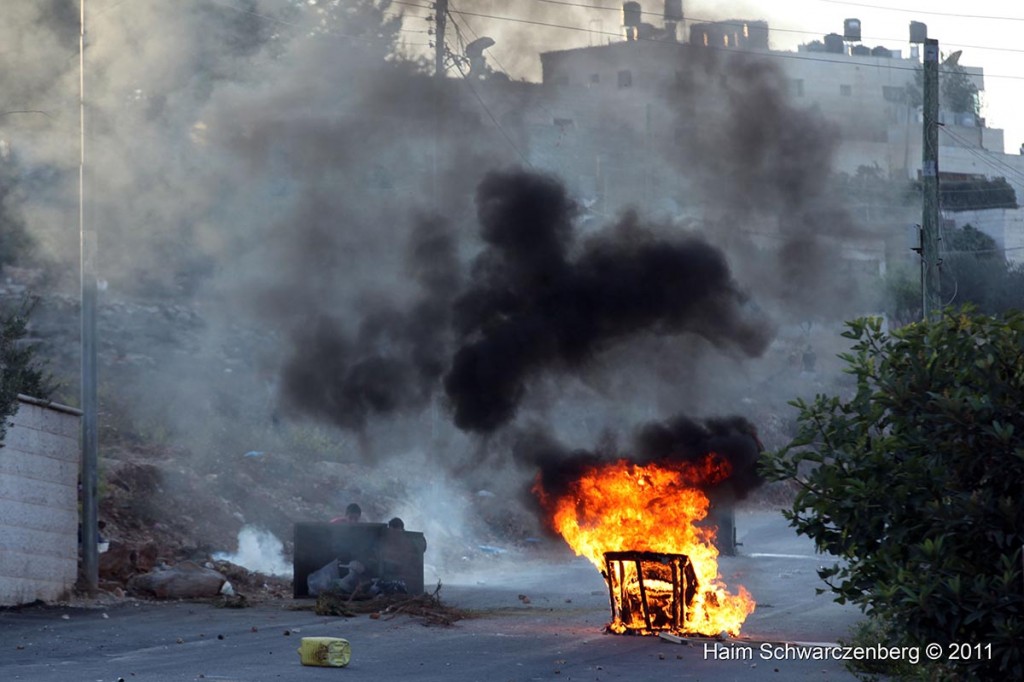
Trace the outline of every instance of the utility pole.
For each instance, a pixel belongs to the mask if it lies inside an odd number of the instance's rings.
[[[85,75],[84,64],[85,34],[85,0],[80,0],[80,140],[79,209],[81,309],[81,380],[82,438],[82,465],[81,470],[82,504],[81,527],[83,571],[86,591],[94,595],[98,588],[98,487],[97,458],[98,444],[97,411],[97,359],[96,334],[97,281],[95,273],[96,233],[86,229],[85,206]]]
[[[435,5],[435,29],[436,33],[435,38],[435,77],[439,79],[443,79],[445,74],[445,45],[446,23],[448,11],[448,0],[436,0]]]
[[[434,5],[435,11],[435,33],[434,37],[435,47],[435,82],[433,107],[434,121],[434,146],[432,158],[432,168],[431,181],[436,210],[440,216],[442,202],[439,178],[439,158],[441,151],[441,141],[443,136],[444,108],[444,81],[446,72],[445,61],[446,44],[445,40],[448,9],[448,0],[436,0]]]
[[[937,39],[926,39],[924,47],[922,179],[923,195],[923,211],[921,237],[923,317],[926,321],[934,318],[942,306],[940,297],[939,214],[938,138],[939,88],[939,45]]]

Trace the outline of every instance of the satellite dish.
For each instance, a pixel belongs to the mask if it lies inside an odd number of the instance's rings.
[[[465,54],[468,58],[472,59],[481,57],[483,51],[496,44],[492,38],[484,36],[468,44],[465,48]]]

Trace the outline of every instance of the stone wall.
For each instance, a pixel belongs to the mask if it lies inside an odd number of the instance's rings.
[[[15,605],[39,600],[53,601],[69,592],[77,579],[78,545],[77,537],[78,523],[79,425],[80,411],[54,404],[48,406],[43,402],[23,396],[0,452],[0,605]]]

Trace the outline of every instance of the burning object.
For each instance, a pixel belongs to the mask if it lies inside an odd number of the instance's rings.
[[[703,525],[711,505],[707,491],[723,484],[733,473],[731,462],[711,451],[699,459],[676,460],[666,459],[641,465],[622,459],[611,462],[593,461],[578,469],[573,479],[563,483],[557,492],[545,490],[541,477],[532,489],[550,516],[549,522],[577,554],[587,557],[602,573],[608,583],[613,617],[607,628],[615,633],[652,634],[658,631],[715,636],[724,631],[735,635],[756,605],[748,592],[740,586],[737,593],[729,592],[718,574],[718,550],[714,544],[716,527]]]
[[[620,634],[625,633],[648,634],[658,631],[681,631],[685,627],[688,607],[692,602],[698,587],[695,572],[689,558],[684,555],[626,551],[622,552],[605,552],[606,569],[604,575],[609,588],[612,617],[608,630]]]

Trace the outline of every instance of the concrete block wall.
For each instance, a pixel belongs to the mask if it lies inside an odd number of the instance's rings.
[[[6,437],[0,451],[0,605],[15,605],[39,600],[48,601],[57,600],[72,588],[77,578],[78,548],[78,496],[80,411],[65,406],[49,405],[29,397],[21,397],[19,409],[8,428]]]

